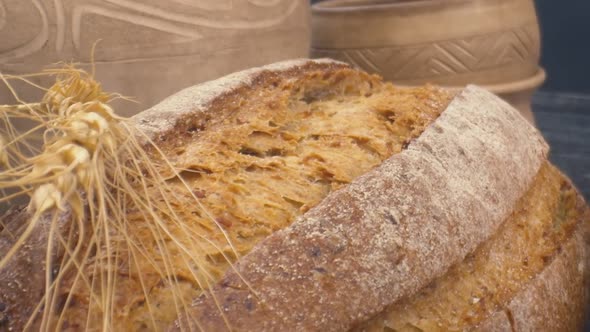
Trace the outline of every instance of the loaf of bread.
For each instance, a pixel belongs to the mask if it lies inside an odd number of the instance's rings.
[[[507,103],[473,85],[456,94],[432,86],[401,90],[377,77],[331,60],[296,60],[245,71],[181,91],[131,119],[141,131],[146,153],[158,162],[164,160],[180,172],[160,171],[167,180],[165,195],[157,188],[146,189],[154,199],[167,202],[184,223],[172,224],[155,241],[141,211],[129,211],[128,232],[135,234],[134,241],[113,238],[118,250],[115,292],[108,318],[93,296],[93,285],[105,282],[93,256],[85,260],[88,282],[77,282],[77,274],[66,275],[60,283],[61,300],[54,324],[42,325],[32,316],[41,300],[46,272],[36,261],[64,253],[47,251],[48,229],[41,224],[19,254],[0,272],[0,331],[43,326],[63,330],[333,331],[433,331],[478,330],[482,331],[581,330],[588,302],[590,222],[590,210],[569,180],[547,161],[548,147],[540,134]],[[0,235],[0,256],[7,251],[27,212],[17,209],[4,217]],[[67,212],[61,218],[67,223]]]

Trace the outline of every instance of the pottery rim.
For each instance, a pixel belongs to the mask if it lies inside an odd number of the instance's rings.
[[[512,93],[520,91],[525,91],[534,89],[540,86],[545,81],[546,77],[546,71],[540,67],[534,75],[524,79],[505,83],[494,84],[490,85],[483,85],[483,87],[497,94],[501,94]]]
[[[505,83],[493,84],[488,85],[482,84],[472,83],[480,86],[496,94],[500,94],[513,93],[521,91],[525,91],[534,89],[538,87],[545,81],[546,77],[546,71],[542,68],[540,66],[535,74],[527,78],[520,80],[513,81]],[[443,87],[450,90],[459,90],[464,88],[466,86],[450,86],[440,85]],[[396,87],[407,88],[414,86],[412,85],[396,84],[394,81],[393,83]]]
[[[406,8],[415,7],[422,7],[432,5],[441,5],[441,1],[435,0],[325,0],[312,5],[312,11],[316,13],[352,13],[362,11],[371,11],[387,9],[397,9],[402,7]],[[469,0],[447,0],[443,4],[454,3],[469,2]]]
[[[528,78],[504,83],[492,84],[488,85],[484,84],[471,83],[482,87],[496,94],[507,94],[536,89],[546,80],[546,73],[543,68],[539,67],[536,73]],[[463,89],[466,85],[448,86],[436,84],[438,86],[454,91]],[[405,88],[409,88],[416,85],[412,85],[396,84],[394,80],[393,83],[396,87]]]

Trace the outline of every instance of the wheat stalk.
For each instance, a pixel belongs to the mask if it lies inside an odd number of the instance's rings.
[[[187,192],[177,193],[170,189],[161,173],[162,168],[180,174],[153,142],[148,143],[162,161],[154,162],[137,138],[146,139],[130,121],[118,116],[108,104],[116,95],[105,93],[91,75],[72,66],[44,73],[56,76],[56,83],[47,92],[41,103],[12,106],[0,106],[4,127],[0,135],[0,191],[11,190],[17,192],[0,198],[0,203],[10,201],[19,196],[29,196],[28,209],[31,217],[13,246],[0,260],[0,269],[4,268],[23,246],[42,220],[50,220],[45,291],[25,328],[35,327],[44,330],[62,330],[68,308],[74,301],[74,291],[82,289],[89,294],[85,329],[113,330],[114,303],[119,283],[118,271],[123,264],[136,271],[148,309],[152,313],[147,286],[140,270],[146,263],[171,285],[177,313],[187,312],[190,305],[180,292],[175,272],[179,267],[173,264],[172,256],[176,253],[200,288],[207,289],[216,278],[208,273],[205,264],[190,253],[211,245],[229,261],[224,251],[202,235],[188,227],[177,213],[173,202],[181,196],[189,196],[200,206],[189,185],[181,179]],[[17,132],[11,123],[18,118],[25,118],[35,123],[32,129],[24,133]],[[131,231],[134,213],[144,221],[147,235],[141,236]],[[43,130],[43,147],[41,151],[34,149],[29,141],[38,130]],[[151,256],[147,246],[157,246],[162,256],[159,260]],[[66,227],[59,226],[57,220],[68,212],[69,221]],[[61,252],[59,261],[52,260],[51,252]],[[175,228],[186,235],[182,238],[176,237]],[[56,276],[50,275],[56,265],[60,268]],[[68,288],[67,296],[63,297],[63,288]],[[27,77],[9,77],[25,81]],[[222,233],[222,227],[211,218]],[[156,324],[151,314],[153,329]]]

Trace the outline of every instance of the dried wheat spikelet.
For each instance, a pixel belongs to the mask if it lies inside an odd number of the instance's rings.
[[[4,136],[0,136],[0,167],[3,167],[8,166],[8,156],[6,144],[6,140],[2,137]]]
[[[56,83],[47,90],[40,103],[0,106],[0,191],[5,194],[0,198],[0,203],[8,203],[21,196],[29,197],[28,211],[31,216],[14,240],[14,244],[0,260],[0,269],[7,268],[35,231],[48,222],[47,260],[45,261],[46,281],[42,297],[24,327],[43,330],[63,330],[66,315],[75,315],[65,310],[74,300],[71,294],[75,291],[88,295],[85,330],[114,330],[113,315],[117,290],[122,282],[117,271],[123,265],[128,266],[130,275],[140,279],[148,308],[152,308],[141,270],[147,264],[170,284],[170,290],[178,313],[186,311],[190,305],[178,286],[174,270],[185,270],[203,291],[215,280],[201,260],[191,256],[189,247],[214,246],[203,236],[186,228],[173,203],[176,194],[193,199],[196,205],[200,205],[197,197],[185,183],[185,192],[175,192],[168,188],[162,170],[181,179],[179,172],[151,142],[126,119],[118,116],[109,104],[118,95],[105,93],[90,74],[70,65],[35,75],[51,75],[56,77]],[[32,123],[30,131],[20,132],[12,125],[16,119],[25,119]],[[144,233],[140,235],[130,230],[130,224],[139,218],[143,221]],[[13,79],[27,81],[28,76],[2,76],[18,101],[18,96],[8,82]],[[186,266],[172,266],[170,259],[172,253],[181,257]],[[162,258],[151,258],[147,246],[158,246]],[[187,230],[183,238],[178,238],[171,229]],[[36,148],[32,142],[40,137],[43,143],[41,149]],[[146,141],[152,152],[148,153],[139,140]],[[153,316],[151,329],[156,329],[157,325]],[[221,249],[217,248],[224,259],[229,259]],[[64,224],[58,221],[65,216],[68,221]],[[211,220],[223,232],[217,221]],[[158,154],[157,162],[151,157]],[[207,211],[201,206],[205,216]]]

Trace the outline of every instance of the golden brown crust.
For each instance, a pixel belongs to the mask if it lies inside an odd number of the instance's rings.
[[[394,153],[400,152],[406,142],[420,135],[426,126],[436,119],[451,99],[448,93],[431,87],[400,90],[364,73],[342,66],[324,65],[324,69],[313,63],[297,70],[276,72],[260,71],[264,79],[252,78],[259,84],[239,88],[241,92],[225,94],[220,102],[213,102],[202,114],[214,114],[214,118],[203,122],[198,131],[185,138],[181,129],[163,143],[169,161],[179,168],[194,171],[181,174],[200,195],[199,204],[205,207],[206,214],[191,206],[190,201],[179,201],[179,205],[188,205],[176,209],[184,224],[191,225],[220,249],[204,247],[191,253],[191,258],[201,261],[214,257],[210,265],[200,265],[199,271],[224,273],[234,260],[224,260],[219,251],[229,257],[236,251],[238,257],[245,255],[256,244],[274,231],[285,227],[310,207],[315,206],[330,192],[378,165]],[[159,276],[148,282],[144,280],[155,273],[147,266],[141,269],[144,282],[152,293],[159,294],[156,303],[162,308],[152,315],[158,321],[172,323],[176,315],[173,299],[164,295]],[[123,313],[118,321],[135,321],[137,326],[145,322],[149,307],[139,298],[132,303],[121,306],[134,308],[128,315]],[[181,294],[190,300],[200,295],[201,289],[193,284],[192,289],[183,289]],[[213,220],[221,224],[234,248],[228,247]],[[183,192],[182,183],[170,179],[171,192]],[[184,281],[191,280],[190,271],[176,272]],[[175,239],[182,239],[185,230],[174,230]],[[139,219],[133,221],[130,230],[143,223]],[[183,262],[177,259],[171,264],[181,266]]]
[[[211,292],[195,300],[192,315],[181,317],[180,326],[209,330],[222,330],[228,327],[238,330],[345,330],[370,317],[401,298],[411,296],[460,261],[493,234],[514,208],[517,200],[530,188],[533,177],[546,158],[547,148],[540,135],[502,101],[474,87],[469,87],[450,105],[445,113],[400,155],[392,157],[376,169],[355,180],[353,184],[330,194],[321,204],[300,218],[291,227],[273,234],[239,262]],[[326,61],[295,61],[240,73],[224,79],[185,90],[150,110],[135,117],[147,135],[165,149],[171,151],[185,143],[195,132],[217,124],[240,106],[239,99],[249,97],[261,87],[316,71],[328,73],[350,68],[343,64]],[[538,277],[525,292],[519,294],[511,303],[510,311],[501,311],[489,319],[498,328],[514,326],[520,321],[522,327],[535,326],[549,315],[563,315],[565,307],[581,314],[582,301],[566,304],[560,300],[579,290],[580,278],[574,273],[559,278],[554,276],[561,271],[587,270],[576,265],[585,254],[589,243],[581,241],[577,231],[577,247],[568,243],[558,258]],[[8,275],[8,270],[0,271],[0,280],[25,280],[28,273],[44,274],[23,265],[18,276]],[[549,304],[542,315],[534,316],[541,295],[555,297],[557,305]],[[31,244],[37,254],[23,252],[18,260],[42,259],[43,245]],[[11,301],[16,304],[15,296],[24,292],[19,288]],[[567,289],[560,288],[562,282],[572,286]],[[34,300],[25,300],[17,303],[29,304]],[[247,286],[236,271],[249,282]]]
[[[521,197],[513,212],[492,237],[481,245],[465,259],[412,297],[403,299],[354,329],[354,331],[374,332],[419,330],[424,331],[463,331],[478,325],[483,325],[487,328],[510,327],[510,322],[494,318],[492,323],[485,321],[498,310],[504,308],[536,278],[543,272],[571,238],[580,225],[589,221],[585,215],[585,204],[573,187],[555,167],[546,162],[539,171],[527,193]],[[573,315],[559,315],[560,324],[574,323],[580,318]],[[579,278],[571,278],[566,287],[579,289],[583,288]],[[549,304],[540,302],[534,303],[536,308],[561,305],[560,301],[553,301]],[[583,306],[579,306],[577,313],[583,312]],[[495,315],[506,318],[502,312]],[[573,260],[572,264],[577,264],[580,260]],[[534,310],[541,316],[542,310]]]
[[[207,330],[219,330],[229,326],[236,330],[313,330],[332,331],[345,330],[379,312],[386,306],[405,296],[409,296],[438,276],[489,237],[509,214],[520,196],[526,191],[546,156],[547,148],[539,134],[509,106],[494,96],[475,87],[469,87],[458,95],[441,116],[403,152],[390,158],[378,168],[355,180],[351,185],[329,195],[323,202],[286,229],[273,234],[237,263],[236,269],[255,291],[251,292],[235,272],[229,272],[209,296],[203,296],[196,300],[191,317],[182,317],[177,327],[193,326]],[[224,308],[220,314],[214,299]]]
[[[579,214],[575,231],[569,239],[558,249],[545,269],[539,274],[504,306],[473,330],[478,331],[581,331],[588,318],[587,313],[590,297],[590,209],[578,192],[576,199],[575,208]]]
[[[328,76],[337,71],[351,68],[346,64],[338,61],[327,59],[300,59],[281,62],[257,68],[241,71],[224,77],[220,79],[207,82],[184,89],[164,100],[151,108],[136,115],[132,119],[146,136],[159,144],[172,145],[181,144],[195,132],[216,124],[240,106],[240,100],[245,100],[259,88],[275,84],[283,80],[301,77],[308,73],[320,70]]]
[[[474,331],[581,331],[586,321],[586,310],[588,306],[588,287],[589,287],[587,266],[588,254],[588,240],[582,225],[579,226],[572,238],[567,241],[547,268],[539,275],[507,305],[479,325]]]
[[[157,330],[172,323],[180,309],[174,294],[182,294],[181,300],[188,305],[191,299],[199,295],[204,284],[216,282],[232,261],[234,250],[240,257],[271,231],[284,227],[309,207],[315,205],[329,192],[378,165],[393,153],[397,153],[412,139],[418,136],[442,111],[451,98],[447,92],[431,87],[399,90],[375,77],[337,63],[316,62],[291,62],[253,70],[201,86],[195,91],[189,89],[164,102],[166,111],[148,111],[137,119],[144,128],[158,128],[155,138],[171,163],[182,170],[191,170],[181,174],[199,196],[199,207],[191,198],[182,200],[186,187],[173,176],[167,181],[169,188],[162,194],[157,187],[150,196],[153,200],[163,194],[177,206],[176,212],[190,229],[206,236],[211,246],[189,240],[185,228],[170,227],[168,231],[174,235],[175,241],[185,241],[193,250],[187,260],[199,261],[198,271],[187,268],[180,254],[173,245],[167,249],[173,258],[170,264],[175,267],[173,286],[162,272],[163,268],[147,260],[140,260],[135,268],[127,259],[121,259],[117,273],[117,307],[111,323],[114,329],[130,330],[152,328]],[[90,290],[83,285],[72,286],[73,278],[67,276],[62,279],[59,292],[62,299],[72,298],[61,312],[62,325],[74,329],[101,325],[100,309],[91,301]],[[139,243],[152,243],[141,213],[130,213],[129,233],[137,235]],[[161,252],[157,246],[148,246],[147,251],[121,256],[132,257],[138,254],[160,258]],[[215,87],[223,88],[216,98],[211,97]],[[119,243],[121,253],[134,249]],[[227,246],[226,235],[233,244],[233,248]],[[88,278],[96,278],[97,273],[89,272]],[[206,103],[203,109],[190,107]],[[249,79],[250,84],[234,77]],[[219,233],[219,227],[225,228],[225,234]],[[166,133],[169,124],[174,130]],[[89,266],[87,271],[98,271]]]

